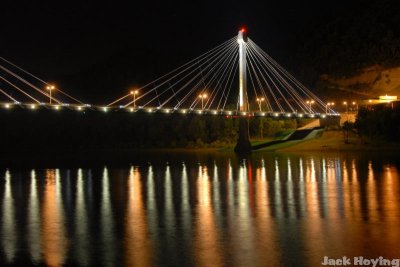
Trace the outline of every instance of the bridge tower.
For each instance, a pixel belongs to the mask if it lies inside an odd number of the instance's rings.
[[[247,94],[246,59],[246,45],[247,41],[246,30],[243,28],[239,31],[237,40],[239,45],[239,107],[240,113],[248,113],[249,109],[248,99]],[[235,152],[251,152],[251,145],[249,139],[249,124],[248,117],[240,115],[239,118],[239,134],[238,138],[237,143],[234,149]]]

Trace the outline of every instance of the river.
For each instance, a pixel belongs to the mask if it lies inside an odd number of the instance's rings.
[[[234,154],[214,152],[177,152],[173,153],[146,153],[133,155],[127,162],[119,165],[67,166],[7,167],[0,167],[0,262],[2,266],[148,266],[320,266],[324,258],[363,257],[367,259],[383,258],[394,262],[400,258],[399,246],[400,242],[400,161],[397,155],[355,153],[289,154],[255,153],[245,158]]]

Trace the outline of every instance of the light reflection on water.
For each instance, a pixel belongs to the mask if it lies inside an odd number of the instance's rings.
[[[32,169],[30,177],[31,178],[30,185],[30,191],[28,203],[28,216],[27,227],[28,225],[27,234],[28,240],[27,240],[29,248],[30,256],[33,262],[38,264],[41,260],[41,240],[42,238],[40,232],[41,223],[40,214],[40,207],[38,194],[37,189],[37,185],[36,172]]]
[[[3,252],[5,257],[5,261],[8,263],[13,261],[15,256],[17,239],[16,231],[15,226],[15,210],[13,194],[11,188],[11,175],[9,171],[5,171],[4,180],[5,185],[2,201],[2,212],[1,237]]]
[[[1,210],[0,223],[0,263],[26,265],[43,263],[49,266],[73,265],[86,266],[101,264],[105,266],[157,266],[161,265],[190,266],[319,266],[324,256],[337,257],[354,256],[400,258],[397,248],[400,241],[400,186],[398,165],[373,159],[361,160],[354,156],[255,156],[244,160],[229,156],[199,160],[186,156],[179,160],[154,164],[142,163],[121,169],[101,168],[86,169],[6,170],[1,172],[0,189]]]
[[[61,185],[59,170],[46,170],[44,177],[44,181],[45,185],[43,191],[44,194],[41,206],[41,220],[42,222],[41,237],[42,244],[41,244],[44,261],[48,266],[59,266],[64,262],[67,250],[66,228],[64,216],[64,210],[62,206]],[[20,233],[19,236],[23,236]]]

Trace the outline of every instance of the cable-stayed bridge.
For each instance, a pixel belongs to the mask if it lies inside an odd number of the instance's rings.
[[[214,114],[248,116],[283,116],[312,117],[326,115],[338,115],[331,107],[314,94],[297,80],[249,38],[245,43],[246,57],[246,80],[247,89],[243,96],[248,106],[246,112],[240,112],[240,102],[238,88],[240,57],[238,37],[235,36],[224,43],[149,83],[133,90],[106,105],[87,104],[79,100],[8,61],[0,56],[0,100],[4,108],[16,105],[25,106],[29,108],[37,108],[41,106],[55,109],[64,107],[80,110],[87,108],[98,109],[103,111],[116,110],[155,112],[173,112],[203,114]]]
[[[55,86],[39,78],[4,58],[0,57],[0,104],[2,108],[8,109],[19,107],[30,109],[44,108],[57,110],[68,109],[79,111],[90,109],[104,112],[117,111],[125,111],[135,113],[170,113],[208,115],[237,116],[242,120],[254,116],[278,118],[324,118],[330,116],[340,116],[331,106],[308,89],[281,66],[246,35],[245,29],[241,29],[237,35],[194,59],[139,88],[134,89],[106,105],[89,104],[79,100]],[[248,139],[246,132],[247,125],[244,120],[240,127],[244,139]]]

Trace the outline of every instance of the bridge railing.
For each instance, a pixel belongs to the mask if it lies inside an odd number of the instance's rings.
[[[63,103],[65,104],[31,103],[8,102],[0,103],[0,107],[7,110],[17,108],[30,110],[45,109],[59,111],[64,109],[69,110],[74,110],[78,112],[90,110],[92,111],[107,112],[119,112],[142,113],[158,113],[169,114],[176,113],[174,114],[211,115],[215,116],[217,115],[229,117],[262,117],[280,119],[303,118],[314,118],[337,117],[341,115],[338,113],[309,113],[287,112],[258,111],[251,111],[243,112],[238,110],[220,109],[193,109],[195,108],[182,109],[163,107],[144,107],[138,106],[134,107],[116,106],[104,106],[85,104],[71,104]]]

